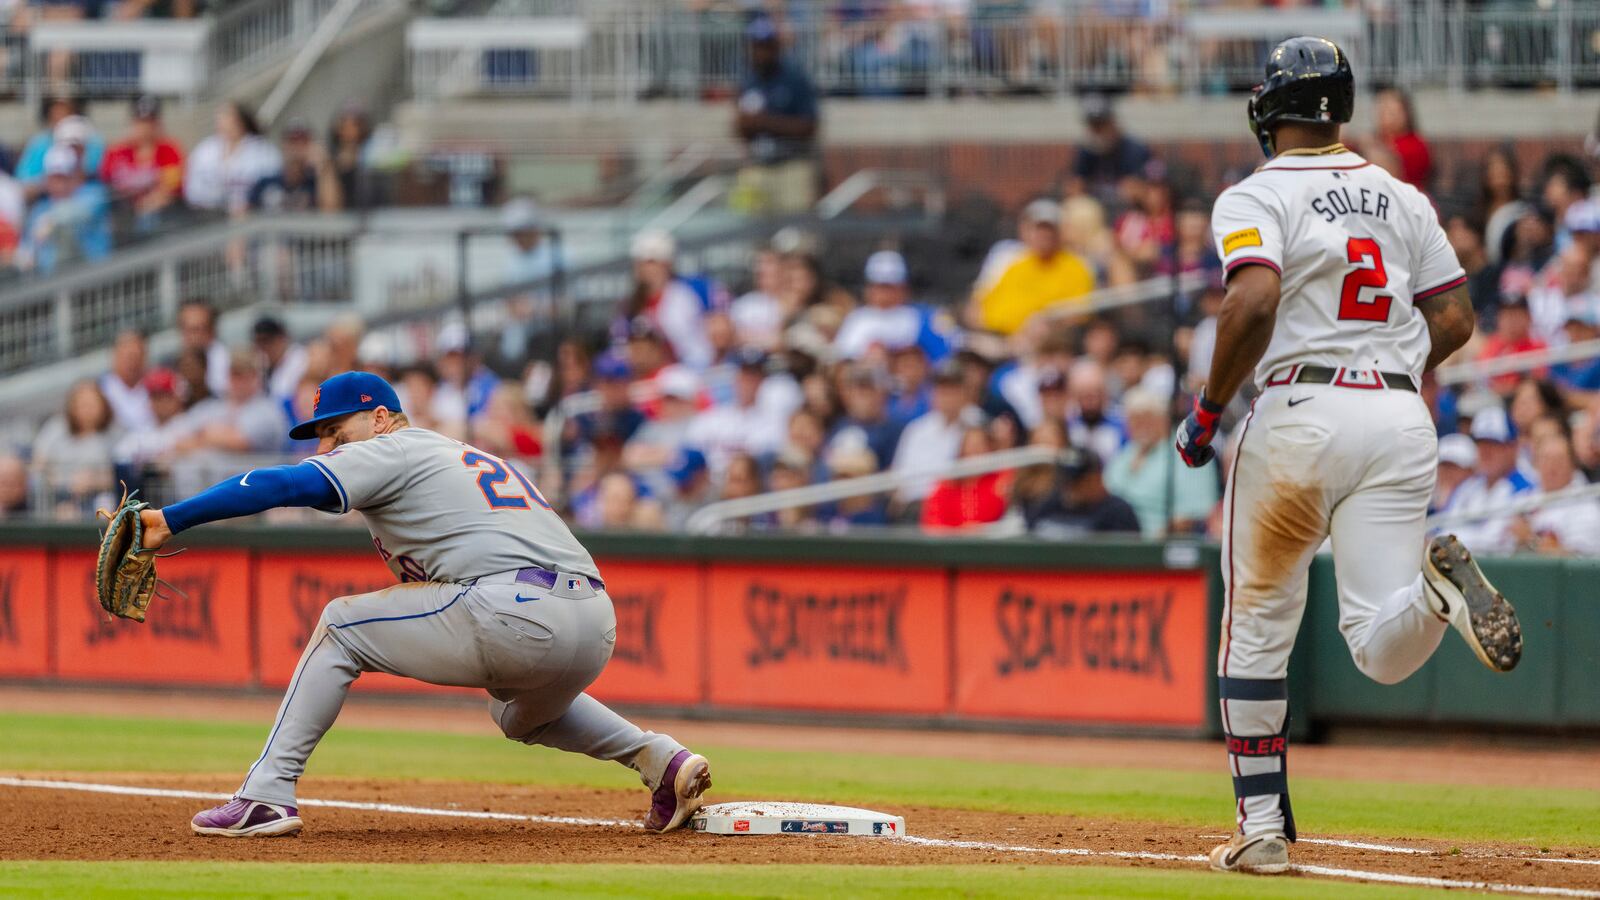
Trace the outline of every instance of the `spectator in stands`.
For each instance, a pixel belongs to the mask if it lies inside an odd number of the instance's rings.
[[[889,415],[902,422],[907,422],[927,412],[931,399],[931,366],[927,355],[919,345],[911,344],[893,350],[890,355],[888,373],[890,378]]]
[[[334,119],[329,132],[328,153],[339,181],[340,196],[349,207],[365,210],[373,201],[371,186],[367,182],[367,172],[371,163],[369,159],[374,129],[370,116],[362,105],[348,102]]]
[[[1426,193],[1430,190],[1433,174],[1433,166],[1430,148],[1420,135],[1413,104],[1409,95],[1401,89],[1390,88],[1379,92],[1375,100],[1376,139],[1391,150],[1399,158],[1399,178]]]
[[[1170,533],[1203,532],[1206,519],[1220,498],[1216,471],[1210,468],[1190,469],[1179,461],[1171,438],[1173,430],[1166,396],[1135,388],[1124,396],[1123,405],[1127,415],[1128,442],[1107,464],[1104,475],[1106,487],[1133,507],[1139,519],[1141,534],[1155,540]]]
[[[719,499],[724,500],[739,499],[756,495],[764,492],[760,464],[754,456],[743,452],[736,452],[729,456],[720,481]]]
[[[414,426],[441,432],[463,440],[466,435],[465,423],[461,421],[448,421],[438,419],[435,414],[435,397],[439,379],[436,369],[428,362],[418,362],[401,368],[396,374],[395,387],[403,408]]]
[[[280,401],[291,398],[307,370],[308,354],[304,346],[292,341],[284,324],[277,317],[261,316],[252,327],[252,344],[260,355],[269,395]]]
[[[186,410],[215,396],[206,381],[210,370],[205,350],[181,349],[173,363],[173,369],[178,378],[181,398]]]
[[[114,446],[114,454],[118,475],[132,488],[143,488],[149,473],[146,467],[169,454],[180,438],[187,434],[189,426],[183,414],[185,410],[176,373],[170,369],[156,368],[146,374],[142,386],[148,397],[152,418],[149,427],[127,431]]]
[[[1532,321],[1527,301],[1514,297],[1503,303],[1497,315],[1495,332],[1484,341],[1478,355],[1479,361],[1486,361],[1525,352],[1545,349],[1546,345],[1532,334]],[[1515,388],[1518,378],[1514,372],[1491,378],[1490,384],[1495,391],[1503,395],[1508,394]]]
[[[1518,437],[1519,467],[1526,475],[1533,476],[1532,455],[1535,423],[1542,419],[1549,419],[1564,423],[1567,415],[1566,402],[1559,388],[1551,381],[1543,378],[1523,377],[1519,382],[1510,399],[1507,409],[1513,432]]]
[[[816,196],[816,141],[819,119],[816,91],[809,77],[781,52],[778,30],[770,18],[758,17],[746,29],[750,66],[739,92],[734,123],[735,134],[745,142],[748,163],[739,173],[736,195],[746,209],[777,213],[799,212],[808,209]]]
[[[18,160],[14,174],[26,191],[30,200],[43,194],[45,173],[44,160],[46,152],[56,143],[78,143],[82,145],[83,171],[97,173],[101,170],[105,149],[103,141],[82,114],[83,109],[82,100],[61,96],[52,96],[43,100],[40,117],[42,128],[29,139]],[[57,128],[64,122],[68,122],[65,128]]]
[[[0,453],[0,521],[27,518],[32,514],[28,469],[22,460],[16,456],[8,453]]]
[[[1565,222],[1566,213],[1572,205],[1588,197],[1591,181],[1587,170],[1581,160],[1569,154],[1555,154],[1546,160],[1541,187],[1541,198],[1546,208],[1550,211],[1557,226],[1556,237],[1556,250],[1564,250],[1572,238]]]
[[[652,479],[651,473],[659,473],[676,460],[681,459],[688,444],[691,424],[697,414],[701,388],[699,376],[683,366],[670,366],[659,374],[655,382],[661,393],[656,416],[641,425],[624,447],[623,464],[654,487],[660,486],[660,478]],[[703,453],[699,461],[704,464]]]
[[[49,508],[57,518],[79,518],[87,515],[112,487],[114,433],[111,409],[95,384],[89,380],[74,384],[67,396],[63,412],[45,422],[34,441],[31,452],[32,470],[42,492],[41,512]]]
[[[16,254],[27,217],[27,199],[21,184],[9,174],[0,170],[0,281],[14,273],[17,263]]]
[[[844,414],[835,424],[822,452],[826,455],[842,444],[863,445],[873,452],[876,460],[875,470],[888,468],[892,462],[907,421],[890,415],[888,407],[890,382],[887,374],[878,366],[866,363],[848,365],[842,373],[840,391]]]
[[[191,459],[203,454],[209,460],[221,461],[233,455],[270,453],[282,448],[289,425],[282,406],[265,393],[259,361],[253,350],[240,349],[231,353],[226,370],[227,384],[225,392],[191,408],[187,416],[192,432],[177,442],[173,451]]]
[[[1549,556],[1600,556],[1600,501],[1589,497],[1545,506],[1529,513],[1513,517],[1507,529],[1517,549]],[[1543,491],[1548,494],[1586,485],[1589,481],[1577,469],[1572,446],[1567,437],[1560,432],[1541,436],[1534,449],[1533,460]]]
[[[1078,146],[1067,191],[1069,195],[1089,194],[1105,205],[1116,205],[1123,179],[1141,176],[1152,157],[1149,147],[1123,133],[1116,117],[1111,99],[1105,95],[1096,94],[1083,97],[1084,121],[1089,133],[1087,142]]]
[[[616,327],[627,327],[638,316],[645,316],[666,339],[677,361],[697,370],[703,370],[713,362],[712,348],[706,334],[705,317],[712,305],[710,297],[696,290],[696,284],[675,275],[676,242],[668,232],[651,230],[638,233],[633,240],[630,254],[634,265],[634,287]]]
[[[359,315],[347,314],[334,319],[324,330],[323,337],[328,358],[327,369],[331,374],[362,369],[361,348],[366,326]],[[464,326],[457,322],[451,322],[442,327],[437,335],[435,350],[443,358],[455,353],[467,354],[470,348],[470,337]],[[482,395],[486,398],[489,387],[485,386]]]
[[[920,518],[923,530],[932,533],[972,530],[999,520],[1006,513],[1008,488],[1006,472],[991,472],[982,475],[939,481],[923,503]],[[973,426],[962,433],[959,458],[970,458],[991,452],[993,448],[989,433],[984,427]]]
[[[1500,290],[1502,302],[1515,298],[1526,299],[1533,288],[1541,282],[1541,275],[1557,251],[1555,242],[1554,221],[1549,211],[1539,206],[1530,206],[1516,223],[1502,263]]]
[[[626,362],[613,353],[607,353],[596,359],[594,367],[594,381],[599,400],[599,410],[582,412],[568,420],[565,447],[574,450],[582,448],[613,447],[619,451],[644,424],[645,418],[633,405],[629,396],[629,388],[632,372]]]
[[[1059,304],[1068,308],[1081,307],[1081,299],[1095,289],[1094,276],[1080,259],[1062,247],[1060,230],[1061,208],[1054,200],[1040,199],[1030,203],[1024,210],[1024,250],[1011,259],[989,285],[979,284],[973,295],[967,314],[967,325],[1008,335],[1015,333],[1035,314]]]
[[[211,395],[220,396],[228,391],[229,379],[230,351],[217,337],[217,311],[208,301],[201,299],[187,299],[178,308],[177,319],[181,350],[202,354],[204,362],[203,383]],[[193,384],[192,373],[184,371],[180,365],[180,374]]]
[[[969,403],[963,367],[954,360],[947,360],[935,368],[931,405],[929,412],[907,424],[902,432],[891,465],[895,472],[936,471],[946,467],[957,458],[965,428],[981,424],[981,413]],[[935,479],[930,477],[916,479],[902,486],[896,495],[897,506],[907,508],[922,501],[932,489]]]
[[[1492,330],[1500,302],[1499,288],[1500,266],[1491,262],[1484,243],[1484,229],[1480,221],[1465,213],[1457,212],[1446,217],[1445,226],[1448,239],[1468,277],[1469,294],[1478,318],[1479,331]]]
[[[1157,272],[1164,253],[1175,243],[1176,236],[1172,186],[1163,178],[1136,178],[1125,181],[1133,200],[1116,222],[1115,231],[1121,252],[1135,267],[1138,277],[1148,277]],[[1196,242],[1200,247],[1210,243],[1202,240]]]
[[[660,504],[652,498],[641,496],[638,484],[625,473],[613,472],[603,476],[597,484],[597,494],[592,521],[581,522],[586,527],[611,530],[660,530],[664,520]]]
[[[1503,408],[1496,406],[1480,411],[1473,419],[1471,431],[1478,454],[1478,467],[1474,474],[1459,486],[1450,503],[1449,512],[1484,514],[1474,521],[1453,527],[1454,532],[1477,553],[1507,552],[1513,547],[1509,531],[1510,517],[1496,512],[1511,502],[1535,490],[1534,484],[1517,469],[1518,451],[1508,416]]]
[[[698,449],[705,455],[714,479],[720,480],[725,477],[730,462],[735,455],[744,454],[760,457],[776,452],[785,436],[784,425],[793,409],[779,410],[763,404],[761,395],[767,378],[768,357],[756,348],[744,348],[736,355],[732,397],[696,415],[686,430],[686,444]]]
[[[542,440],[539,423],[533,418],[531,411],[522,401],[520,385],[516,381],[506,380],[500,382],[492,392],[483,414],[471,422],[470,437],[474,445],[503,458],[528,461],[537,460],[542,454]]]
[[[1478,214],[1485,222],[1483,237],[1485,253],[1490,266],[1499,266],[1505,254],[1507,238],[1515,224],[1527,211],[1528,205],[1522,198],[1522,185],[1515,154],[1509,146],[1499,146],[1489,150],[1485,157],[1482,172]]]
[[[729,313],[739,343],[769,351],[776,349],[781,342],[783,329],[790,314],[779,297],[782,268],[781,255],[769,245],[757,250],[752,269],[753,279],[752,289],[732,302]]]
[[[112,346],[110,371],[101,376],[97,384],[113,413],[113,420],[117,427],[125,431],[138,431],[154,427],[155,423],[148,392],[144,384],[147,368],[147,345],[144,335],[136,329],[127,329],[118,333]]]
[[[20,251],[35,272],[49,274],[68,261],[96,261],[109,256],[112,249],[109,197],[102,183],[86,181],[78,152],[66,145],[56,145],[45,154],[45,193],[33,206],[24,230]]]
[[[264,138],[252,112],[237,102],[228,101],[220,105],[215,116],[215,133],[200,142],[190,156],[185,172],[184,193],[188,203],[197,209],[240,215],[248,210],[251,190],[258,182],[281,171],[282,159],[277,148]]]
[[[897,251],[877,251],[868,258],[865,271],[866,287],[864,294],[865,304],[851,311],[842,324],[834,341],[834,351],[839,357],[849,360],[859,359],[873,352],[878,362],[887,360],[887,351],[913,345],[919,346],[932,361],[937,362],[949,353],[950,326],[941,322],[935,311],[923,305],[910,303],[909,278],[905,260]]]
[[[1105,369],[1092,359],[1079,359],[1067,375],[1072,405],[1068,420],[1068,432],[1072,446],[1094,450],[1103,464],[1113,458],[1127,438],[1126,428],[1112,409],[1112,401],[1107,387]]]
[[[314,140],[311,128],[303,119],[290,120],[284,130],[279,150],[280,163],[278,169],[262,176],[249,188],[247,203],[250,209],[272,212],[338,212],[344,205],[338,176],[326,149]]]
[[[1550,368],[1550,376],[1568,397],[1570,404],[1580,405],[1600,389],[1600,357],[1553,364]],[[1591,313],[1575,315],[1569,318],[1565,325],[1566,343],[1571,344],[1580,344],[1600,338],[1600,315]]]
[[[878,527],[890,524],[888,504],[882,494],[870,494],[846,498],[819,506],[816,516],[829,531],[840,532],[862,526]],[[823,462],[835,480],[869,476],[877,472],[876,458],[869,448],[858,444],[845,443],[831,449]]]
[[[126,204],[132,213],[133,226],[136,231],[147,232],[157,227],[182,195],[184,152],[181,146],[167,135],[162,126],[159,99],[145,94],[133,102],[130,127],[126,137],[108,149],[102,171],[102,178],[116,202]]]
[[[1058,486],[1047,502],[1034,512],[1035,518],[1028,522],[1029,529],[1035,536],[1048,539],[1069,540],[1095,534],[1117,533],[1138,534],[1141,524],[1132,507],[1125,501],[1109,492],[1102,477],[1102,464],[1094,453],[1082,451],[1072,454],[1070,461],[1058,466]]]
[[[1174,223],[1173,239],[1162,246],[1162,255],[1155,269],[1155,274],[1170,275],[1200,274],[1209,280],[1221,278],[1221,267],[1210,232],[1208,207],[1202,199],[1190,198],[1180,204]],[[1176,299],[1178,315],[1187,317],[1193,314],[1200,291],[1183,293]]]
[[[625,358],[637,378],[642,381],[652,381],[664,370],[674,364],[672,352],[665,338],[649,317],[640,315],[627,324]]]
[[[469,423],[484,410],[499,381],[498,377],[483,364],[473,349],[467,329],[459,323],[451,323],[440,330],[436,345],[438,356],[436,364],[440,379],[435,396],[436,409],[442,419]],[[349,351],[343,348],[347,343],[359,348],[359,337],[352,337],[352,332],[360,327],[358,320],[343,326],[337,331],[331,326],[327,332],[332,356],[332,371],[337,372],[361,368],[359,360],[343,361]]]
[[[501,209],[501,225],[507,234],[511,246],[510,257],[506,265],[505,278],[510,285],[531,282],[549,277],[557,267],[553,243],[545,238],[549,226],[542,212],[531,198],[517,197],[507,202]]]
[[[810,466],[808,458],[786,451],[777,455],[769,474],[769,488],[773,491],[796,489],[808,485],[810,481],[808,474]],[[819,528],[815,507],[801,506],[778,510],[773,515],[773,526],[784,530],[809,532]]]
[[[1585,247],[1575,241],[1557,255],[1552,266],[1553,271],[1546,283],[1535,287],[1529,292],[1528,301],[1534,337],[1549,346],[1560,346],[1566,343],[1565,324],[1571,319],[1589,319],[1600,313],[1600,297],[1591,290],[1590,271],[1591,258]],[[1587,204],[1574,204],[1569,210],[1568,222],[1572,222],[1571,212]],[[1578,222],[1578,228],[1589,228],[1588,222]],[[1592,224],[1600,230],[1600,216]]]
[[[1467,435],[1456,433],[1441,436],[1438,441],[1438,468],[1435,488],[1429,508],[1430,514],[1452,509],[1459,489],[1466,480],[1472,476],[1478,465],[1477,444]]]

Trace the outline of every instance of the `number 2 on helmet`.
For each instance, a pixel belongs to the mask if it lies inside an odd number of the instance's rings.
[[[476,450],[470,450],[462,454],[462,463],[469,468],[480,469],[476,482],[491,509],[530,509],[529,498],[547,511],[552,507],[533,484],[515,468],[500,460]],[[522,486],[525,496],[514,493],[502,494],[498,488],[513,478]]]

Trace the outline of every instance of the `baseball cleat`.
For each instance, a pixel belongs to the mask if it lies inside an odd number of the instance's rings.
[[[235,798],[227,803],[199,813],[191,821],[192,831],[201,835],[231,837],[265,837],[297,834],[303,828],[296,807],[274,805],[242,798]]]
[[[1508,672],[1518,664],[1522,649],[1522,636],[1515,610],[1507,600],[1485,577],[1467,549],[1454,535],[1441,535],[1430,541],[1425,558],[1423,574],[1429,600],[1436,615],[1459,632],[1483,664],[1496,672]]]
[[[652,806],[645,819],[645,829],[663,833],[681,827],[703,803],[703,795],[711,785],[708,760],[685,749],[678,752],[667,767],[660,786],[654,792]]]
[[[1270,833],[1248,837],[1236,832],[1231,840],[1214,848],[1209,855],[1209,864],[1212,869],[1220,871],[1234,871],[1255,874],[1280,874],[1289,871],[1288,850],[1288,841],[1282,833]]]

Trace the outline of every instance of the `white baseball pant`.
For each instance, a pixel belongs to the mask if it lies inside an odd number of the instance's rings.
[[[1425,517],[1437,470],[1437,435],[1426,405],[1417,393],[1386,388],[1375,378],[1371,389],[1308,383],[1267,387],[1244,420],[1224,500],[1225,530],[1222,545],[1222,572],[1226,591],[1218,665],[1221,713],[1235,787],[1238,826],[1247,836],[1280,832],[1295,838],[1287,784],[1287,665],[1304,610],[1309,566],[1320,545],[1331,536],[1340,611],[1338,624],[1358,669],[1379,683],[1396,684],[1417,670],[1435,651],[1447,626],[1433,614],[1424,593],[1421,571],[1426,536]]]

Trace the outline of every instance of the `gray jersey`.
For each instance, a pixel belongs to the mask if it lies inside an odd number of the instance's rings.
[[[358,510],[363,513],[379,553],[401,582],[428,581],[464,582],[477,577],[536,565],[550,570],[599,577],[595,562],[529,480],[503,460],[429,430],[411,427],[363,441],[353,442],[307,460],[328,476],[339,496],[339,505],[330,511]]]

